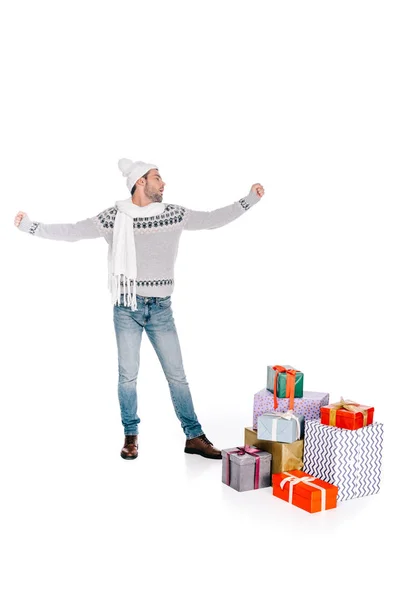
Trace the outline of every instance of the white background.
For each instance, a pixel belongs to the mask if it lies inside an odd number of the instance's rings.
[[[393,475],[398,469],[398,322],[399,82],[399,10],[397,2],[347,1],[223,2],[36,2],[5,4],[1,12],[0,48],[2,57],[1,134],[2,343],[1,494],[2,597],[7,598],[78,599],[255,597],[308,598],[316,593],[328,598],[372,597],[394,578],[394,563],[384,537],[399,534]],[[253,395],[265,386],[267,364],[291,364],[305,372],[305,388],[375,406],[375,419],[385,423],[383,487],[378,495],[341,503],[335,511],[311,515],[273,498],[270,489],[239,494],[221,483],[221,462],[183,455],[184,435],[175,416],[162,370],[146,336],[143,340],[139,378],[140,456],[136,461],[123,461],[119,455],[123,440],[117,395],[117,353],[107,283],[107,244],[101,239],[67,243],[40,239],[17,231],[12,221],[19,210],[44,223],[74,222],[94,215],[129,195],[116,164],[120,157],[157,163],[166,185],[164,201],[208,211],[241,199],[257,181],[265,187],[263,200],[233,223],[213,231],[183,232],[176,268],[173,309],[196,411],[208,437],[221,449],[243,443],[243,428],[251,424]]]

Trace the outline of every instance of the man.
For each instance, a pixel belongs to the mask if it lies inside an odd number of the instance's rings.
[[[72,224],[45,224],[30,220],[26,213],[20,212],[16,215],[14,223],[22,231],[44,238],[68,241],[102,237],[109,243],[108,260],[108,285],[112,296],[114,324],[118,351],[118,394],[122,423],[124,427],[125,442],[120,454],[122,458],[132,460],[138,456],[138,425],[136,385],[139,367],[140,347],[143,330],[145,330],[157,354],[167,380],[173,405],[186,437],[185,452],[213,459],[221,459],[221,453],[206,437],[195,413],[189,386],[184,371],[179,341],[171,307],[171,297],[174,287],[174,265],[182,230],[214,229],[227,224],[242,215],[264,195],[262,184],[254,184],[247,196],[228,206],[207,212],[190,210],[181,206],[163,203],[164,182],[156,165],[122,158],[117,164],[126,178],[131,197],[105,210],[94,217]]]

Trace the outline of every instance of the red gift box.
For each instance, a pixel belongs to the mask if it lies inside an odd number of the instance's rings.
[[[355,430],[364,427],[373,423],[374,408],[358,404],[341,398],[340,402],[322,407],[320,408],[321,420],[321,424],[343,428],[351,430]]]
[[[293,470],[280,473],[272,474],[273,495],[311,513],[313,513],[335,508],[337,504],[338,487],[322,480],[313,477],[299,470]]]

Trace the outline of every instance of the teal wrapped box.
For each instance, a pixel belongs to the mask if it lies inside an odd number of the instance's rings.
[[[295,380],[294,391],[294,397],[297,398],[303,397],[304,374],[300,371],[296,370],[290,365],[276,365],[267,367],[267,390],[274,392],[274,385],[276,375],[277,377],[277,398],[288,398],[290,395],[287,385],[289,380],[294,376]],[[295,372],[291,376],[290,371]]]
[[[292,443],[304,437],[304,416],[295,414],[291,411],[284,413],[277,412],[265,413],[258,417],[257,435],[257,439],[278,442]]]

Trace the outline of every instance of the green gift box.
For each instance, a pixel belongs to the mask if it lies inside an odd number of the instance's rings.
[[[286,393],[287,376],[287,372],[278,372],[277,379],[277,398],[284,398],[288,397]],[[298,398],[303,397],[303,391],[304,375],[301,371],[297,371],[295,375],[295,384],[294,397]],[[277,372],[273,368],[272,366],[267,366],[267,390],[274,393],[274,383],[275,377]],[[294,369],[294,367],[287,365],[274,365],[276,366],[283,367],[286,369]]]

